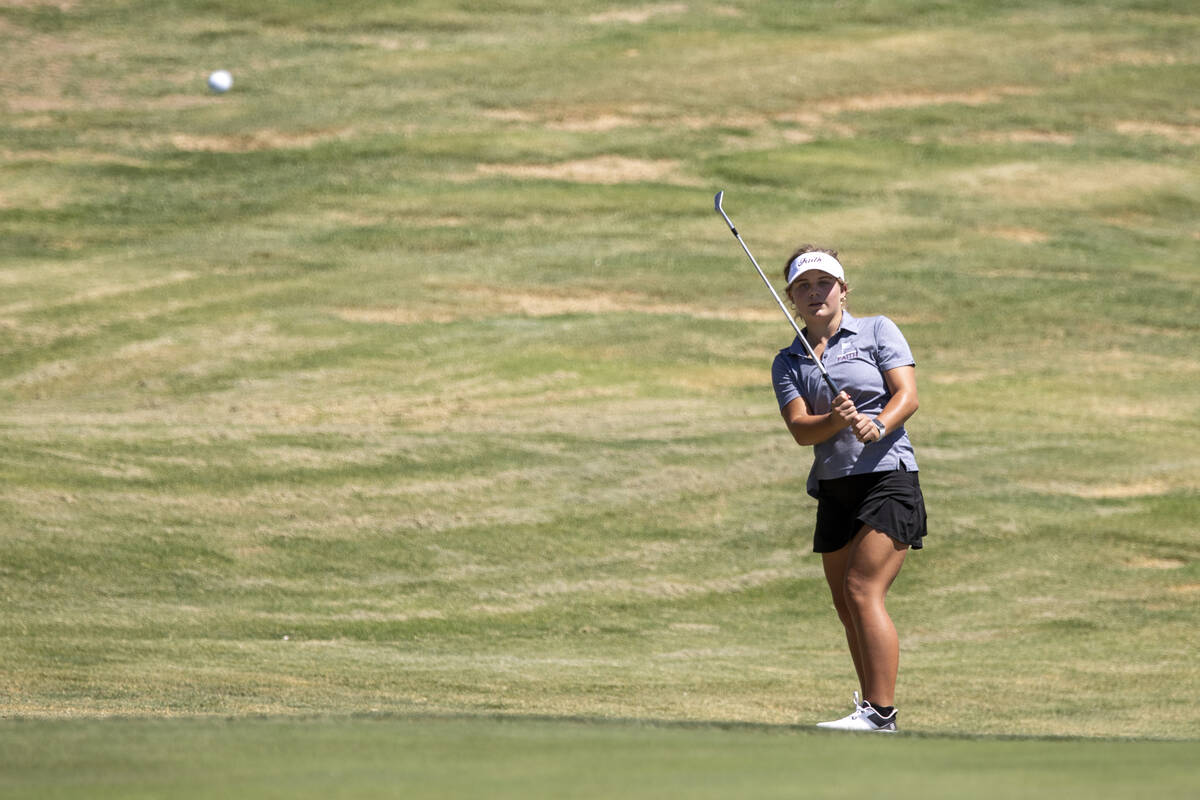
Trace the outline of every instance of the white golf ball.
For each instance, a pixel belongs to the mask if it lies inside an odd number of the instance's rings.
[[[226,70],[217,70],[208,75],[207,84],[211,90],[218,93],[223,93],[229,90],[233,84],[233,78],[230,72]]]

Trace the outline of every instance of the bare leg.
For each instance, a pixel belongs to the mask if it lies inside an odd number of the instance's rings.
[[[885,606],[886,594],[899,572],[907,553],[907,546],[897,542],[878,530],[864,526],[848,546],[844,576],[844,599],[858,642],[857,667],[860,663],[859,671],[864,697],[873,703],[884,706],[894,705],[899,659],[898,635]]]
[[[865,695],[866,685],[863,663],[860,651],[858,631],[846,599],[846,575],[852,549],[851,544],[837,551],[821,554],[826,579],[830,589],[836,612],[844,628],[851,656],[859,682],[860,692]]]

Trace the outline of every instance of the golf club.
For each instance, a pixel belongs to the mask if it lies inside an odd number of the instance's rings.
[[[733,223],[724,211],[722,206],[724,191],[722,190],[715,195],[714,202],[715,209],[724,219],[733,234],[751,261],[762,280],[769,290],[791,325],[807,353],[815,362],[825,382],[835,397],[841,392],[828,374],[822,362],[816,355],[800,328],[772,285],[759,266],[751,252],[742,239]]]

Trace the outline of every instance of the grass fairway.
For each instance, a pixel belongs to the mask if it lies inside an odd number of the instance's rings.
[[[687,798],[843,798],[876,781],[876,792],[891,798],[1054,798],[1058,800],[1191,796],[1197,790],[1196,743],[1057,740],[996,740],[831,735],[754,726],[728,728],[474,719],[344,719],[176,721],[118,720],[79,722],[28,722],[0,727],[0,742],[21,764],[0,774],[0,788],[10,800],[75,798],[210,797],[303,798],[444,797]]]
[[[810,539],[814,506],[801,490],[812,455],[790,443],[774,405],[768,366],[790,331],[711,205],[716,190],[760,262],[772,271],[804,240],[837,246],[847,265],[855,314],[888,314],[901,325],[917,357],[922,409],[910,424],[932,521],[927,549],[910,557],[889,602],[902,639],[898,706],[912,741],[864,745],[908,753],[940,736],[1085,737],[1051,744],[1138,777],[1140,766],[1107,755],[1140,739],[1200,740],[1200,548],[1199,173],[1200,18],[1191,2],[812,2],[608,4],[393,2],[0,2],[0,718],[0,733],[34,782],[56,751],[103,770],[145,756],[167,780],[176,768],[136,743],[176,737],[217,762],[238,737],[409,737],[435,717],[451,753],[459,740],[562,739],[580,761],[592,737],[627,755],[647,736],[670,748],[763,749],[762,787],[790,779],[781,764],[826,742],[788,727],[844,713],[855,685]],[[662,722],[666,727],[513,726],[491,716]],[[947,740],[946,752],[1031,747],[1028,742]],[[232,70],[234,90],[213,96],[203,82],[214,68]],[[700,722],[765,726],[734,731],[669,727]],[[1144,749],[1169,762],[1189,743]],[[19,748],[77,737],[78,748]]]

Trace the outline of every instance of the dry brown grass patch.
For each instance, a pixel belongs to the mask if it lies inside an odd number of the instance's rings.
[[[427,323],[449,323],[469,316],[463,309],[453,309],[402,307],[390,308],[335,308],[331,313],[345,321],[375,324],[409,325]]]
[[[987,143],[1012,144],[1051,144],[1068,146],[1076,143],[1076,136],[1072,134],[1031,129],[1015,130],[977,133],[970,137],[971,141]]]
[[[202,135],[179,133],[169,135],[169,142],[176,149],[188,152],[209,152],[240,153],[279,149],[307,149],[319,143],[343,138],[349,134],[348,129],[339,129],[322,131],[290,132],[265,129],[244,134],[232,135]]]
[[[517,589],[494,589],[481,592],[481,599],[525,601],[550,597],[593,595],[641,596],[655,598],[677,598],[702,595],[739,593],[783,580],[814,579],[820,575],[820,568],[811,564],[793,568],[767,568],[731,575],[695,580],[665,577],[655,577],[630,579],[618,578],[593,578],[577,580],[556,579]]]
[[[0,161],[41,161],[57,164],[112,164],[124,166],[143,167],[148,165],[147,160],[117,154],[77,148],[45,151],[26,150],[22,151],[0,150]]]
[[[637,8],[623,9],[615,9],[590,15],[587,20],[594,24],[622,23],[635,24],[642,24],[654,17],[658,16],[685,13],[689,7],[683,3],[670,3],[668,4],[648,5]]]
[[[953,104],[975,106],[998,102],[1007,97],[1038,94],[1039,90],[1031,87],[1009,86],[998,86],[962,92],[896,92],[828,99],[814,103],[811,109],[819,113],[834,114],[846,112],[875,111],[917,108],[929,106]]]
[[[0,307],[0,313],[23,313],[40,309],[48,309],[119,296],[188,282],[196,277],[196,273],[186,270],[175,270],[165,275],[138,280],[119,281],[112,283],[103,283],[81,289],[71,294],[40,302],[33,300],[23,300]]]
[[[497,314],[541,317],[575,314],[639,313],[657,315],[679,315],[697,318],[755,322],[770,322],[778,319],[778,312],[760,308],[712,308],[688,304],[665,303],[635,292],[543,291],[527,289],[490,289],[483,291],[475,287],[454,287],[451,291],[464,302],[454,308],[423,307],[361,308],[333,308],[332,313],[347,321],[406,325],[429,322],[446,322],[477,317],[480,304],[486,301],[490,310]]]
[[[176,110],[197,107],[211,101],[202,95],[185,94],[152,98],[139,98],[135,100],[111,91],[98,81],[88,82],[89,89],[80,98],[68,97],[53,93],[13,95],[5,101],[8,111],[15,113],[76,111],[87,110],[115,111],[141,109],[171,109]]]
[[[140,96],[129,92],[126,87],[136,85],[123,79],[133,77],[126,72],[120,80],[109,80],[93,73],[91,67],[76,69],[79,64],[120,64],[123,58],[121,42],[74,32],[47,34],[32,32],[7,22],[0,30],[6,38],[3,51],[3,90],[0,94],[0,107],[13,114],[26,114],[40,121],[48,112],[91,110],[178,109],[198,106],[213,101],[201,88],[203,80],[189,74],[187,80],[192,81],[197,90],[177,94],[158,96]],[[35,3],[30,5],[70,7],[75,3]],[[153,80],[162,80],[164,76],[155,72]],[[0,0],[0,8],[4,2],[11,6],[11,0]],[[31,122],[22,122],[22,126],[37,126]],[[113,69],[114,76],[121,71]]]
[[[486,118],[504,122],[536,123],[540,120],[535,114],[518,109],[489,109],[481,112],[481,115]]]
[[[585,118],[565,118],[546,123],[547,128],[568,132],[603,132],[639,124],[638,120],[632,117],[615,114],[601,114],[595,117]]]
[[[1167,570],[1183,568],[1188,564],[1185,560],[1177,558],[1159,558],[1153,557],[1139,556],[1126,560],[1126,565],[1132,568],[1141,569],[1152,569]]]
[[[1158,122],[1136,121],[1122,121],[1116,123],[1115,128],[1118,133],[1130,136],[1140,136],[1149,135],[1161,137],[1180,144],[1191,145],[1200,143],[1200,125],[1184,125]]]
[[[782,140],[794,143],[806,143],[821,135],[852,137],[856,132],[852,127],[833,121],[834,117],[847,112],[871,112],[949,104],[978,105],[999,102],[1007,97],[1037,94],[1038,89],[1019,86],[996,86],[961,92],[898,92],[831,98],[809,102],[795,110],[773,114],[750,113],[699,115],[676,115],[666,108],[645,107],[581,111],[551,118],[519,109],[495,109],[482,112],[485,117],[500,121],[534,125],[539,124],[551,129],[572,132],[601,132],[643,124],[653,124],[657,121],[690,130],[706,130],[716,128],[734,128],[754,131],[779,123],[799,125],[803,130],[785,130],[780,133]],[[1073,141],[1073,137],[1036,131],[1016,131],[998,135],[1008,141],[1052,141],[1058,143]],[[636,12],[619,12],[626,16]]]
[[[755,367],[735,366],[721,367],[695,368],[672,376],[671,383],[682,388],[700,391],[709,391],[715,388],[751,386],[755,386],[763,383],[763,370]]]
[[[1135,66],[1153,66],[1172,65],[1181,63],[1181,59],[1173,53],[1154,50],[1118,50],[1108,52],[1098,60],[1102,62],[1113,63]]]
[[[568,132],[602,132],[642,124],[643,121],[633,109],[578,110],[569,112],[559,108],[554,117],[540,115],[532,112],[519,109],[492,109],[481,112],[485,118],[508,123],[543,126],[549,129]]]
[[[1032,161],[1017,161],[1008,163],[962,170],[951,174],[944,179],[944,190],[968,195],[983,195],[998,201],[1012,201],[1034,206],[1052,206],[1056,208],[1087,208],[1102,198],[1125,192],[1138,192],[1185,184],[1191,178],[1186,169],[1170,165],[1132,162],[1086,164],[1049,164]],[[917,187],[915,183],[902,183],[896,188]]]
[[[1166,495],[1176,487],[1163,480],[1146,480],[1132,483],[1100,484],[1079,484],[1051,483],[1038,486],[1058,494],[1064,494],[1084,499],[1128,499]]]
[[[1042,231],[1030,228],[996,228],[985,231],[990,235],[999,238],[1026,244],[1038,244],[1043,243],[1049,240],[1049,235]]]
[[[687,178],[680,173],[680,162],[668,159],[656,160],[637,159],[618,156],[599,156],[594,158],[547,164],[479,164],[476,171],[484,175],[501,175],[521,179],[541,179],[600,184],[613,184],[643,182],[666,182],[688,185],[698,185],[694,179]]]
[[[21,8],[52,7],[62,11],[69,10],[77,5],[76,0],[0,0],[0,8]]]

